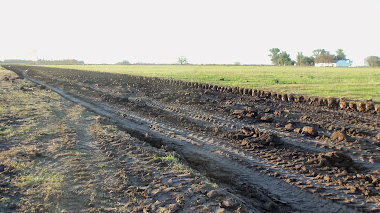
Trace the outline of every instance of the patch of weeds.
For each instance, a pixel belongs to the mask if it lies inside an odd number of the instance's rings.
[[[159,157],[160,160],[169,164],[174,163],[176,164],[178,161],[179,160],[175,158],[174,154],[171,153],[165,156]]]
[[[28,174],[24,176],[21,176],[21,186],[23,187],[27,187],[40,186],[48,188],[46,189],[58,188],[64,180],[64,176],[59,173],[59,172],[52,171],[45,169],[43,169],[33,174]]]
[[[75,152],[75,156],[80,157],[84,155],[84,153],[77,151]]]
[[[0,131],[0,135],[2,135],[6,137],[7,138],[9,138],[17,136],[30,135],[36,127],[38,125],[35,123],[31,123],[26,120],[22,120],[21,119],[14,121],[14,123],[10,126],[1,125],[2,127],[2,129]],[[24,122],[21,124],[19,123]]]
[[[17,186],[25,189],[27,194],[34,195],[31,201],[27,199],[24,200],[26,206],[28,202],[38,202],[42,199],[45,204],[45,207],[52,205],[62,194],[61,188],[65,178],[61,173],[53,170],[34,168],[27,173],[24,173],[20,178],[17,184]]]
[[[311,75],[306,76],[310,79],[314,79],[314,77],[315,76]]]
[[[170,153],[165,156],[159,157],[154,157],[153,160],[158,159],[162,162],[167,164],[171,167],[175,168],[187,173],[191,173],[192,172],[190,168],[189,168],[180,161],[173,153]]]
[[[219,186],[215,183],[211,182],[207,180],[203,182],[205,183],[203,184],[208,185],[214,187],[212,188],[216,188]]]
[[[24,166],[26,165],[18,163],[13,161],[12,161],[7,165],[10,167],[12,167],[16,169],[21,171],[22,170],[26,167]]]

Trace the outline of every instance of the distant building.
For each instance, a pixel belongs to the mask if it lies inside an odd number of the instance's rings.
[[[316,63],[315,66],[318,67],[350,67],[351,65],[349,61],[347,60],[333,60],[333,62],[329,63]]]
[[[336,67],[350,67],[351,65],[351,63],[347,60],[340,60],[336,62]]]

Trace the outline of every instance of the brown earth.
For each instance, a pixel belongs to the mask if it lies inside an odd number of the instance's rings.
[[[67,100],[45,87],[20,78],[14,73],[0,68],[0,172],[0,212],[244,212],[250,209],[260,212],[260,206],[244,205],[243,201],[224,187],[218,185],[191,168],[174,153],[153,147],[148,142],[154,139],[136,133],[136,137],[119,128],[112,120],[98,115],[83,107]]]
[[[219,202],[218,207],[233,211],[232,207],[241,211],[255,210],[262,211],[279,211],[286,212],[301,211],[335,212],[380,211],[379,179],[380,175],[380,142],[378,138],[380,122],[376,106],[370,103],[353,104],[344,100],[294,96],[289,94],[273,94],[268,92],[243,88],[231,88],[202,84],[116,74],[36,67],[5,67],[42,85],[18,87],[25,93],[34,93],[36,88],[53,90],[62,96],[82,105],[98,114],[107,117],[118,126],[124,134],[128,134],[137,141],[143,141],[150,147],[162,148],[160,152],[175,152],[177,156],[197,174],[213,181],[230,193],[231,198],[223,197]],[[125,149],[115,144],[105,155],[113,156]],[[91,125],[80,119],[74,131],[83,131]],[[213,193],[200,190],[207,198],[214,198]],[[96,135],[95,126],[87,135]],[[111,173],[117,173],[118,169],[110,166]],[[116,162],[111,165],[120,163],[121,158],[113,158]],[[159,166],[154,165],[145,169],[151,170]],[[21,191],[14,199],[23,196]],[[100,168],[89,168],[95,172]],[[193,211],[201,210],[189,208]],[[149,200],[145,204],[153,202]]]

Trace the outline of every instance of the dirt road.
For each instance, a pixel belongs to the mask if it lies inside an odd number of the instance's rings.
[[[136,132],[129,134],[112,120],[91,111],[89,109],[63,98],[48,88],[19,77],[14,73],[0,68],[0,122],[0,212],[215,212],[244,212],[250,209],[257,211],[260,206],[245,205],[243,200],[228,191],[226,187],[219,186],[200,173],[193,170],[178,158],[177,154],[153,147],[147,142],[153,139],[147,135]]]
[[[107,117],[125,132],[163,152],[173,152],[193,169],[225,189],[241,207],[240,211],[310,212],[341,212],[380,211],[379,179],[380,161],[380,137],[379,133],[380,123],[376,105],[331,100],[284,95],[275,95],[259,91],[239,91],[239,88],[224,88],[200,84],[116,74],[36,67],[6,67],[21,75],[102,116]],[[218,208],[225,207],[224,202],[220,201]],[[89,125],[85,125],[74,129],[80,130]],[[119,147],[114,147],[115,152],[121,151]]]

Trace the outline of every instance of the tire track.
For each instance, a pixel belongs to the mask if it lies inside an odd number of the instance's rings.
[[[154,121],[129,112],[127,112],[128,120],[118,116],[122,111],[106,106],[98,106],[93,103],[87,102],[78,97],[73,96],[61,90],[33,79],[26,75],[24,76],[30,80],[50,88],[64,97],[72,101],[80,104],[100,114],[111,118],[127,129],[136,129],[141,132],[146,132],[167,141],[166,146],[173,148],[184,156],[190,161],[194,161],[193,156],[197,156],[196,162],[201,158],[207,159],[219,168],[222,168],[235,176],[241,183],[249,183],[253,185],[260,183],[259,187],[266,190],[271,194],[275,195],[280,200],[287,203],[296,209],[305,211],[311,208],[327,212],[333,210],[346,212],[354,210],[333,202],[328,199],[320,197],[282,181],[251,169],[234,160],[228,159],[215,154],[212,150],[219,148],[209,144],[205,145],[204,141],[210,142],[210,140],[216,141],[218,139],[208,139],[202,136],[198,136],[190,135],[186,132]],[[152,131],[149,125],[159,125],[163,132]],[[169,138],[167,135],[173,135]],[[264,182],[260,180],[265,180]]]

